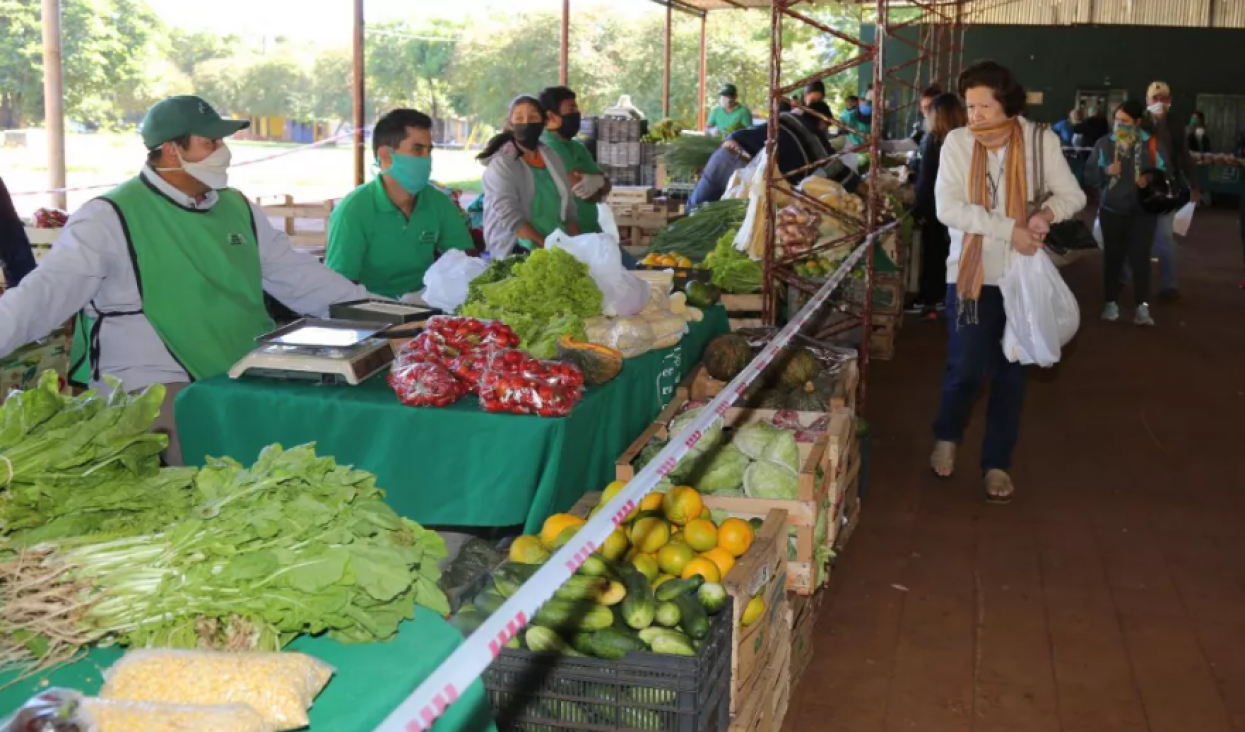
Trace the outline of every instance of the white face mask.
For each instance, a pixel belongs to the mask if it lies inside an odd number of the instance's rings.
[[[231,152],[228,146],[223,143],[214,152],[202,160],[195,162],[186,161],[181,155],[180,150],[176,150],[180,166],[179,168],[159,168],[160,171],[171,171],[180,170],[198,180],[213,190],[218,190],[226,188],[228,184],[228,171],[231,161]]]
[[[1159,102],[1150,105],[1147,109],[1152,115],[1161,116],[1166,112],[1166,104]]]

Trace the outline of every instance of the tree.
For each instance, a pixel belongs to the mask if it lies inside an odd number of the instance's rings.
[[[166,56],[176,64],[183,74],[192,75],[199,64],[212,60],[228,58],[238,52],[240,44],[238,36],[232,35],[221,37],[214,33],[199,31],[189,31],[176,27],[169,30]]]
[[[344,48],[323,50],[315,59],[311,76],[311,85],[313,100],[313,112],[316,119],[336,121],[350,119],[353,111],[351,88],[352,84],[353,63],[350,52]]]
[[[417,108],[436,119],[447,118],[455,113],[451,92],[451,86],[447,75],[462,25],[443,19],[436,19],[416,25],[397,23],[378,24],[369,36],[367,45],[368,93],[377,107],[385,109],[403,106]]]

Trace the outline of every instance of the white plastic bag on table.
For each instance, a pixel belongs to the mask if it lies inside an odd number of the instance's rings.
[[[442,255],[426,272],[424,277],[425,289],[422,298],[424,302],[447,313],[452,313],[466,301],[469,283],[488,268],[488,264],[479,258],[471,257],[461,250],[451,250]]]
[[[1183,236],[1187,236],[1196,208],[1196,204],[1190,202],[1177,211],[1173,220],[1173,230],[1176,235]]]
[[[650,301],[649,285],[624,268],[617,237],[604,234],[588,234],[573,237],[559,230],[548,236],[546,242],[546,249],[563,249],[589,267],[589,274],[603,294],[603,312],[608,316],[628,316],[637,313]]]
[[[1074,337],[1079,326],[1079,305],[1046,252],[1040,251],[1032,256],[1016,256],[1012,258],[1011,267],[1000,281],[1006,315],[1006,323],[1003,345],[1005,355],[1009,361],[1046,368],[1060,361],[1062,347]]]

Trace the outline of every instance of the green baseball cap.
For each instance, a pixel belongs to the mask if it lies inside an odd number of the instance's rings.
[[[216,110],[202,98],[195,96],[174,96],[159,102],[148,111],[141,125],[141,132],[144,144],[150,151],[164,143],[186,135],[195,135],[212,139],[226,138],[250,126],[250,120],[223,119]]]
[[[731,97],[733,98],[738,96],[736,86],[730,83],[722,85],[718,97]]]

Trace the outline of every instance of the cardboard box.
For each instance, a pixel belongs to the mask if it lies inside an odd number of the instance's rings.
[[[44,371],[52,370],[59,374],[61,390],[65,388],[68,365],[68,351],[64,330],[58,330],[46,338],[19,349],[0,361],[0,403],[7,397],[10,391],[27,389],[35,385]]]

